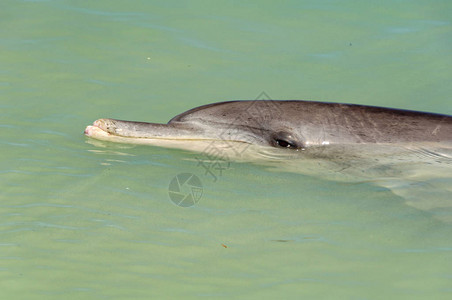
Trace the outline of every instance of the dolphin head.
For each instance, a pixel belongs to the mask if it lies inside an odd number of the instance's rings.
[[[231,101],[206,105],[195,108],[178,115],[173,118],[166,124],[126,121],[111,119],[99,119],[85,129],[85,134],[94,138],[118,142],[161,145],[165,146],[178,145],[177,148],[187,148],[188,144],[196,142],[208,142],[217,141],[233,143],[245,143],[260,146],[289,149],[295,151],[305,149],[310,142],[301,133],[299,123],[294,116],[294,112],[288,113],[280,105],[284,102],[266,101]]]

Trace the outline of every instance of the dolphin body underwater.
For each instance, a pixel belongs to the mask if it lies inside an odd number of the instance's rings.
[[[99,119],[85,129],[85,135],[100,140],[133,144],[144,144],[202,152],[213,145],[223,158],[255,162],[286,171],[319,176],[334,180],[359,181],[371,181],[388,188],[405,199],[412,206],[427,210],[447,209],[451,212],[449,217],[452,222],[452,191],[450,184],[452,177],[452,116],[430,113],[361,105],[293,100],[289,101],[257,100],[253,101],[234,101],[215,103],[194,108],[174,117],[166,124],[126,121],[111,119]],[[431,195],[432,190],[441,192],[427,200],[425,195]],[[445,186],[435,187],[437,182],[443,182],[447,178]],[[425,191],[425,183],[434,186]]]

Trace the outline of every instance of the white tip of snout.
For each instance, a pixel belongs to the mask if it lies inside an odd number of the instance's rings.
[[[94,125],[94,124],[86,127],[84,133],[86,136],[93,137],[99,137],[108,136],[109,134],[100,128]]]

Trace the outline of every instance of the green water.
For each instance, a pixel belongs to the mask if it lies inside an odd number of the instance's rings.
[[[349,299],[450,299],[452,295],[452,225],[438,220],[429,213],[412,208],[390,191],[367,183],[351,184],[332,182],[297,174],[274,172],[257,165],[233,163],[215,180],[199,166],[194,153],[151,147],[95,143],[83,136],[84,127],[100,117],[159,122],[166,122],[173,116],[195,106],[223,100],[254,99],[264,90],[272,99],[312,99],[387,106],[452,114],[450,96],[452,92],[452,2],[446,1],[275,1],[24,1],[1,0],[0,7],[0,299],[120,299],[186,297]],[[202,198],[193,208],[176,207],[169,199],[168,186],[173,177],[184,172],[196,174],[204,184]]]

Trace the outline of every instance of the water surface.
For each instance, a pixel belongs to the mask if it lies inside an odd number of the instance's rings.
[[[352,1],[232,1],[222,4],[199,1],[2,1],[0,8],[0,297],[6,299],[112,299],[187,297],[297,298],[376,299],[449,299],[452,295],[452,225],[438,219],[433,213],[407,205],[401,196],[371,183],[345,183],[289,172],[270,171],[264,166],[233,162],[215,179],[198,164],[194,153],[151,147],[94,143],[82,135],[85,126],[100,117],[162,122],[192,107],[221,100],[254,99],[264,92],[273,99],[306,99],[378,105],[451,114],[451,25],[452,5],[447,1],[381,1],[377,4]],[[203,183],[203,196],[197,204],[186,209],[175,205],[169,199],[168,186],[173,177],[182,172],[195,173]]]

